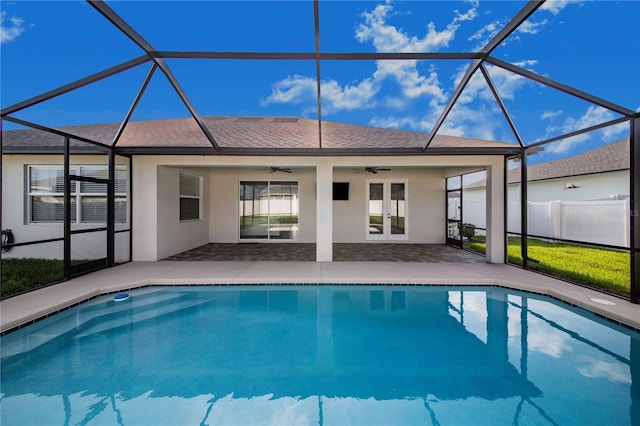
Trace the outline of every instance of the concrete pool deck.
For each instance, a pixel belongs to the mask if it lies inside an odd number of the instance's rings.
[[[0,301],[0,331],[4,332],[98,295],[148,285],[207,284],[309,283],[330,284],[351,283],[374,284],[433,284],[496,285],[548,295],[586,309],[636,329],[640,329],[640,307],[622,299],[505,264],[471,263],[377,262],[311,262],[289,261],[159,261],[155,262],[133,262],[103,270],[62,283]]]

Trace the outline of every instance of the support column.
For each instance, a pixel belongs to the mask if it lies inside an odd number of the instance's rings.
[[[332,261],[333,243],[333,225],[332,221],[333,215],[332,209],[333,203],[333,198],[332,194],[333,188],[333,164],[324,161],[316,166],[316,261],[321,262],[328,262]]]
[[[631,121],[630,132],[630,150],[631,166],[630,170],[631,206],[631,253],[630,302],[640,304],[640,199],[640,166],[640,117],[636,117]]]
[[[486,205],[486,229],[486,261],[489,263],[505,263],[505,217],[504,213],[505,199],[505,187],[504,183],[505,173],[505,168],[504,161],[501,159],[491,166],[487,168]]]
[[[508,340],[509,335],[508,330],[508,309],[506,293],[499,289],[487,290],[486,297],[487,323],[487,348],[491,354],[491,359],[495,362],[495,366],[501,369],[500,373],[506,374],[509,363]]]
[[[163,231],[158,225],[159,210],[169,208],[169,206],[160,203],[158,195],[160,191],[158,187],[158,166],[150,156],[135,156],[131,163],[133,170],[131,184],[132,192],[136,196],[131,199],[132,231],[133,246],[132,261],[158,261],[158,234]]]

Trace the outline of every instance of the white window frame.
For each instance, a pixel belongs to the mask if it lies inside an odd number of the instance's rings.
[[[179,214],[180,222],[188,222],[201,221],[203,216],[203,204],[202,200],[203,188],[203,180],[202,176],[196,174],[181,170],[179,173],[179,180],[178,184],[179,188]],[[180,200],[184,198],[185,199],[198,199],[198,217],[190,219],[182,219],[181,204]],[[182,194],[182,188],[180,182],[182,176],[184,176],[197,179],[198,191],[198,195]]]
[[[27,213],[27,223],[31,225],[50,224],[61,224],[65,220],[52,220],[48,221],[42,220],[33,220],[32,203],[31,201],[32,197],[45,196],[50,196],[64,198],[64,192],[45,192],[41,191],[31,192],[32,185],[31,183],[32,169],[51,170],[58,170],[63,171],[64,165],[37,165],[35,164],[27,166],[26,185],[25,191],[26,195]],[[69,195],[75,199],[75,219],[70,223],[75,224],[106,224],[106,217],[104,221],[82,221],[82,197],[100,197],[107,198],[107,194],[103,193],[85,192],[81,192],[81,181],[75,181],[75,190]],[[95,165],[89,164],[70,166],[69,171],[70,175],[77,175],[82,172],[83,168],[92,168],[90,169],[103,168],[108,171],[108,166],[97,164]],[[114,197],[125,198],[125,209],[128,213],[128,196],[127,192],[128,182],[128,174],[125,180],[125,192],[116,192]],[[116,165],[116,168],[126,172],[128,166],[124,165]],[[124,223],[116,221],[117,225],[128,224],[128,214],[126,214]]]

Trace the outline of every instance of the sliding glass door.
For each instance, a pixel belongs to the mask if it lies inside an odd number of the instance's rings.
[[[241,181],[239,191],[239,240],[294,240],[298,238],[299,201],[298,182],[292,181]]]

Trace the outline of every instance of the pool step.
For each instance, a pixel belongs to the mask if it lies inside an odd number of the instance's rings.
[[[107,321],[101,320],[99,323],[92,326],[72,338],[76,339],[81,338],[101,333],[121,327],[129,326],[136,323],[150,319],[156,318],[182,310],[194,307],[210,302],[206,300],[193,300],[186,299],[156,308],[139,311],[132,311],[131,315],[124,317],[120,316]]]
[[[8,357],[34,349],[58,337],[68,333],[72,335],[80,331],[84,333],[86,329],[121,317],[126,310],[136,313],[149,311],[153,312],[165,306],[170,306],[185,300],[193,300],[193,295],[185,294],[153,290],[155,291],[138,292],[125,301],[115,302],[112,295],[101,297],[88,302],[78,309],[71,309],[63,311],[51,317],[30,325],[30,333],[15,332],[2,337],[2,358]]]

